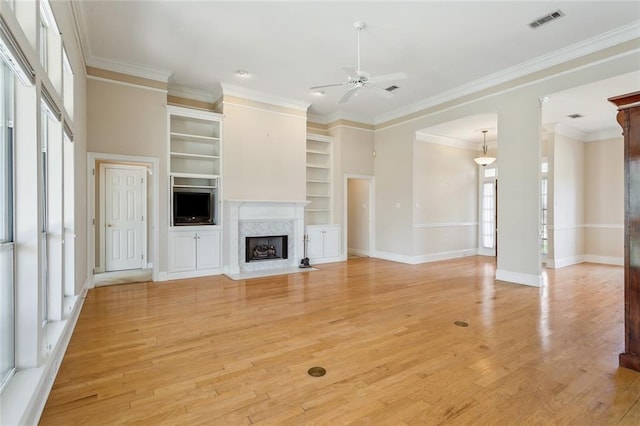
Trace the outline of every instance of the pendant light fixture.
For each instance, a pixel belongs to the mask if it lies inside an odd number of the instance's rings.
[[[484,167],[491,164],[496,161],[496,157],[491,157],[487,155],[486,135],[488,131],[489,130],[482,130],[483,136],[483,140],[482,153],[480,157],[474,158],[474,160],[477,164],[482,166]]]

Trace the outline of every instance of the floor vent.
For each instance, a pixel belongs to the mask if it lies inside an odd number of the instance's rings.
[[[564,16],[564,14],[561,10],[557,10],[537,19],[530,23],[529,22],[529,27],[533,29],[534,29],[542,25]]]

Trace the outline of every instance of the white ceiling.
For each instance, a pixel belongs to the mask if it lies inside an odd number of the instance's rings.
[[[310,104],[309,115],[318,119],[348,118],[375,123],[447,97],[526,73],[533,67],[569,59],[578,52],[585,52],[638,36],[640,25],[640,1],[508,1],[318,2],[110,1],[84,0],[77,3],[83,49],[89,65],[142,76],[168,79],[170,86],[215,96],[222,86],[234,86],[294,103]],[[388,83],[400,86],[393,99],[384,99],[365,91],[345,104],[337,104],[345,88],[328,88],[324,97],[314,96],[309,88],[314,85],[346,81],[342,66],[356,66],[356,32],[352,24],[359,19],[367,24],[361,35],[361,68],[375,75],[404,71],[408,79]],[[574,112],[583,113],[585,126],[596,113],[590,106],[590,96],[577,90],[552,96],[543,113],[562,115]],[[528,22],[560,8],[566,16],[534,30],[528,27]],[[624,84],[634,86],[621,91],[638,90],[640,78],[636,74],[627,78]],[[234,74],[239,69],[248,70],[250,77],[243,79]],[[570,99],[563,107],[561,99]]]

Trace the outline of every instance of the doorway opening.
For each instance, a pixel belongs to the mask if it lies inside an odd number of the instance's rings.
[[[158,162],[155,158],[95,153],[88,153],[87,174],[89,181],[87,188],[87,207],[88,247],[90,247],[88,258],[88,271],[95,285],[103,285],[152,281],[158,280],[158,230],[157,221],[159,209],[158,181],[157,176]]]
[[[348,257],[367,257],[374,256],[375,239],[374,228],[375,230],[374,211],[374,185],[375,181],[373,176],[363,175],[346,175],[344,186],[344,209],[345,213],[344,222],[345,226],[344,235],[344,244]]]

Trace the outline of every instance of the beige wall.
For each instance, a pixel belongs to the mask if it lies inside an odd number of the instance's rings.
[[[381,255],[392,254],[388,258],[414,255],[407,241],[413,241],[411,204],[413,193],[412,146],[415,132],[431,126],[476,114],[498,113],[499,204],[500,232],[498,236],[498,269],[502,272],[499,279],[530,284],[540,284],[539,227],[539,170],[541,127],[539,99],[546,95],[637,69],[640,53],[634,50],[638,44],[627,43],[591,55],[594,64],[585,67],[585,59],[572,61],[505,84],[499,87],[435,106],[399,119],[377,125],[375,135],[377,156],[375,161],[376,181],[376,249]],[[516,84],[525,84],[518,88],[511,88]]]
[[[413,227],[414,239],[413,256],[421,256],[475,250],[477,246],[478,178],[478,168],[473,159],[477,153],[469,150],[416,140],[414,144],[413,165]]]
[[[157,221],[159,233],[159,248],[158,259],[153,259],[153,234],[148,232],[148,258],[150,262],[158,263],[158,272],[167,272],[168,200],[168,185],[167,162],[168,156],[167,129],[166,92],[162,90],[124,84],[113,81],[88,78],[88,103],[87,107],[88,137],[88,151],[98,153],[123,155],[135,157],[150,157],[158,160],[158,171],[157,176],[159,188],[159,209]],[[149,227],[153,225],[150,220]]]
[[[282,111],[276,107],[225,97],[223,103],[224,122],[223,155],[223,199],[271,200],[289,200],[302,201],[306,199],[306,114],[294,111]]]
[[[343,225],[346,207],[343,205],[344,201],[344,197],[345,175],[355,175],[374,176],[374,134],[372,130],[353,127],[346,125],[338,125],[329,129],[330,135],[334,138],[333,155],[333,187],[332,191],[333,207],[333,214],[332,223]]]
[[[584,150],[584,180],[585,192],[584,215],[584,251],[590,260],[612,263],[622,263],[624,255],[624,163],[624,142],[622,137],[585,143]]]

